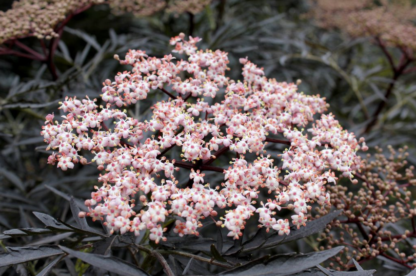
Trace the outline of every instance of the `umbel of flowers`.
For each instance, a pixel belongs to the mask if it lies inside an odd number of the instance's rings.
[[[217,209],[226,208],[226,215],[216,222],[229,230],[228,236],[238,239],[242,234],[246,221],[257,212],[259,217],[259,227],[276,230],[281,235],[290,234],[289,221],[278,216],[280,209],[294,210],[290,221],[298,227],[306,223],[310,203],[329,204],[330,198],[324,187],[327,182],[336,183],[335,170],[342,176],[351,178],[361,163],[355,151],[366,148],[363,138],[358,142],[353,134],[343,130],[332,114],[325,115],[327,104],[323,98],[298,93],[296,84],[282,83],[265,77],[263,70],[246,59],[241,58],[243,81],[235,81],[226,77],[228,60],[226,51],[197,50],[196,43],[201,39],[190,37],[187,42],[182,34],[169,41],[175,46],[173,53],[184,56],[188,59],[176,59],[171,53],[162,58],[150,57],[140,50],[130,50],[120,63],[133,66],[131,71],[116,74],[114,81],[105,80],[101,96],[106,105],[98,107],[95,100],[68,98],[59,107],[66,113],[61,122],[55,121],[52,114],[48,115],[41,133],[51,149],[58,150],[47,159],[63,170],[72,169],[75,163],[94,164],[103,172],[98,179],[102,184],[86,201],[89,211],[80,215],[103,221],[111,232],[118,231],[122,234],[130,230],[137,235],[143,230],[150,229],[150,239],[158,242],[163,238],[163,224],[170,215],[177,218],[174,231],[180,235],[197,235],[202,219],[210,217],[216,221]],[[170,100],[155,103],[151,120],[143,122],[129,116],[123,107],[135,104],[155,91],[167,94]],[[280,155],[281,167],[275,166],[274,161],[267,153],[268,143],[284,143],[289,147]],[[227,151],[235,152],[235,157],[228,168],[212,166],[213,161]],[[207,183],[203,171],[216,171],[224,174],[224,183]],[[175,178],[175,170],[189,170],[189,183],[183,188]],[[175,147],[182,148],[182,160],[169,159],[169,150]],[[264,204],[257,199],[261,190],[268,191],[269,197]],[[139,212],[133,211],[137,198],[146,206]],[[88,161],[82,154],[91,151],[95,157]],[[257,159],[248,160],[249,153],[257,153]],[[209,98],[220,99],[209,105]],[[319,120],[313,118],[316,113],[322,114]],[[286,139],[277,139],[279,134]]]
[[[340,0],[336,1],[330,0],[312,0],[313,6],[310,13],[317,21],[320,26],[324,28],[338,28],[345,31],[353,37],[371,36],[376,38],[376,40],[381,41],[388,46],[410,49],[416,49],[416,28],[413,22],[416,14],[416,8],[412,0],[397,0],[393,1],[385,0],[376,1],[368,0]]]

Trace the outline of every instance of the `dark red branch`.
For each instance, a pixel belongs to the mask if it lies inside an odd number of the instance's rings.
[[[226,170],[224,169],[219,167],[207,165],[202,165],[200,168],[201,171],[205,170],[206,171],[214,171],[223,173]]]
[[[224,147],[220,149],[215,153],[212,155],[216,157],[214,158],[215,157],[210,157],[212,158],[203,162],[203,165],[209,165],[213,163],[216,159],[217,158],[229,150],[229,147]]]
[[[49,48],[48,55],[46,61],[45,61],[54,81],[56,81],[58,78],[57,70],[53,61],[53,59],[57,46],[58,46],[59,38],[53,38],[50,43]],[[61,34],[62,30],[61,32],[58,34]]]
[[[410,269],[414,268],[412,266],[408,265],[406,261],[395,258],[388,255],[383,252],[379,255],[382,256],[397,263],[402,265]]]
[[[358,173],[354,173],[354,176],[364,182],[366,182],[367,181],[365,177]]]
[[[43,39],[40,39],[40,43],[42,48],[42,51],[45,57],[47,56],[47,49],[45,43]]]
[[[364,239],[368,241],[369,239],[369,237],[362,224],[358,221],[354,223],[357,225],[357,226]]]
[[[413,68],[410,68],[406,70],[404,70],[403,74],[408,74],[409,73],[416,72],[416,67],[411,67]]]
[[[174,147],[175,147],[175,144],[171,146],[164,149],[157,157],[159,159],[165,155],[168,151]]]
[[[190,12],[188,12],[189,20],[189,29],[188,33],[189,31],[188,35],[193,36],[195,22],[194,24],[194,14]]]
[[[379,37],[376,37],[375,39],[377,43],[385,55],[387,59],[392,70],[393,71],[397,70],[396,69],[396,67],[394,63],[392,55],[391,55],[382,41]]]
[[[193,92],[189,92],[189,93],[185,98],[184,96],[183,100],[186,101],[191,97],[192,93]]]
[[[378,120],[379,115],[386,105],[389,97],[392,93],[394,89],[395,84],[398,79],[403,73],[406,68],[413,60],[409,58],[405,57],[396,69],[396,67],[393,68],[393,76],[392,80],[386,90],[384,97],[385,100],[382,100],[378,106],[372,117],[371,121],[367,124],[367,126],[364,131],[364,133],[368,133],[376,124]]]
[[[267,137],[266,140],[267,142],[276,143],[282,144],[291,145],[291,142],[287,140],[283,140],[271,138]]]
[[[191,163],[181,161],[177,161],[175,160],[174,166],[187,169],[193,169],[195,165]]]
[[[175,100],[178,98],[163,88],[159,88],[159,89],[169,96],[171,98]]]
[[[0,48],[0,55],[13,55],[19,57],[27,58],[33,60],[38,60],[43,61],[44,59],[45,58],[40,59],[37,57],[30,54],[28,54],[13,50],[8,48],[2,48],[4,47]]]
[[[55,32],[57,33],[61,32],[68,22],[75,16],[85,11],[93,6],[95,4],[89,4],[76,10],[67,16],[59,25],[60,26],[55,26]],[[99,4],[103,4],[105,3],[101,3]]]
[[[381,239],[381,241],[389,241],[395,239],[401,239],[403,238],[403,234],[397,234],[399,235],[388,236],[380,237]],[[416,233],[412,232],[414,233],[411,233],[405,236],[408,237],[416,237]]]
[[[15,39],[14,44],[28,53],[34,56],[38,60],[45,60],[46,58],[39,53],[29,47],[17,40],[16,41]]]

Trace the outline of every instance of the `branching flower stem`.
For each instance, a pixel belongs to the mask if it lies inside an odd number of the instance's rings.
[[[153,250],[148,248],[144,246],[135,244],[135,245],[138,249],[143,251],[149,254],[154,255],[154,252],[158,252],[156,253],[166,255],[172,254],[194,259],[200,261],[215,265],[221,267],[228,269],[234,268],[231,265],[217,261],[216,260],[207,258],[197,255],[186,252],[170,250]]]
[[[415,60],[408,55],[405,49],[401,49],[402,51],[402,56],[400,61],[398,65],[395,65],[392,56],[380,38],[377,37],[376,40],[377,44],[381,49],[385,55],[389,63],[391,69],[393,73],[392,79],[386,90],[384,95],[384,99],[380,102],[371,118],[371,121],[367,125],[363,133],[369,133],[376,124],[378,120],[379,115],[386,105],[388,100],[394,89],[397,81],[401,76],[405,74],[407,66]]]

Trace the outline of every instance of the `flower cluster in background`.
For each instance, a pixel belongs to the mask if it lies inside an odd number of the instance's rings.
[[[13,7],[5,12],[0,11],[0,24],[2,28],[0,31],[0,44],[6,41],[20,38],[33,36],[42,39],[44,38],[49,39],[59,36],[59,31],[55,28],[59,23],[70,17],[88,9],[94,5],[103,4],[109,4],[115,13],[119,14],[128,12],[132,13],[136,16],[148,16],[160,11],[165,10],[170,13],[182,13],[186,12],[195,13],[199,12],[212,1],[208,0],[192,0],[182,1],[176,0],[172,1],[160,0],[151,1],[147,0],[110,0],[108,1],[100,0],[21,0],[13,2]]]
[[[102,172],[98,180],[102,183],[86,202],[89,212],[80,214],[104,221],[110,231],[133,232],[138,235],[141,230],[150,229],[150,239],[159,242],[163,237],[163,224],[171,214],[176,216],[175,232],[180,235],[197,234],[202,219],[209,217],[215,220],[218,209],[227,208],[225,215],[216,223],[229,229],[229,236],[238,240],[247,220],[257,212],[259,216],[259,227],[273,229],[282,235],[290,232],[289,221],[277,216],[282,208],[294,210],[291,222],[298,227],[305,224],[311,203],[330,204],[329,194],[325,192],[325,183],[337,181],[336,170],[341,176],[353,179],[353,173],[361,166],[361,160],[356,154],[357,150],[367,148],[363,139],[357,140],[353,134],[343,129],[331,114],[325,115],[327,104],[323,98],[298,93],[296,84],[282,83],[265,77],[263,70],[245,58],[241,58],[243,81],[235,81],[226,77],[228,60],[227,53],[219,50],[199,50],[195,45],[201,39],[190,37],[187,42],[182,34],[171,39],[174,54],[186,55],[188,59],[178,59],[170,54],[162,58],[150,57],[140,50],[130,50],[121,64],[132,65],[132,70],[119,73],[113,81],[106,80],[102,89],[103,106],[97,106],[96,100],[67,98],[60,106],[66,114],[60,122],[54,120],[54,115],[48,115],[42,133],[50,148],[60,151],[49,157],[49,162],[64,170],[73,168],[75,163],[95,163]],[[141,121],[129,116],[124,108],[146,98],[154,90],[169,96],[168,100],[157,102],[152,108],[152,118],[148,121]],[[283,166],[277,167],[267,151],[268,143],[281,143],[289,146],[280,156]],[[235,153],[228,169],[211,165],[226,152]],[[208,183],[203,171],[215,171],[224,174],[224,183]],[[179,185],[174,173],[181,168],[189,170],[189,181],[187,185]],[[181,150],[181,161],[169,158],[168,153],[175,147]],[[267,202],[258,202],[258,193],[264,190],[270,194]],[[147,208],[136,211],[136,198]],[[81,154],[89,150],[95,156],[88,160],[88,155]],[[314,118],[314,114],[321,114],[320,119]]]
[[[175,0],[171,1],[163,0],[141,0],[137,1],[127,0],[112,0],[108,3],[115,13],[123,13],[128,12],[132,13],[136,16],[148,16],[160,11],[164,10],[169,13],[179,14],[187,12],[195,14],[201,12],[205,7],[211,3],[211,0]]]
[[[410,268],[416,267],[414,249],[408,239],[416,237],[416,228],[414,220],[416,213],[415,205],[410,188],[416,186],[416,180],[414,174],[414,166],[408,166],[406,159],[408,155],[405,148],[397,152],[390,147],[390,156],[385,155],[380,148],[374,159],[369,155],[367,159],[363,161],[362,175],[356,175],[360,181],[359,187],[351,187],[338,185],[327,188],[331,195],[331,204],[342,211],[347,220],[340,219],[329,224],[326,233],[322,234],[320,241],[329,248],[339,245],[345,245],[343,257],[337,257],[332,265],[343,269],[349,267],[351,258],[355,258],[358,261],[363,262],[374,258],[378,256],[382,256]],[[319,214],[324,215],[328,213],[329,209],[316,208]],[[354,192],[350,190],[359,190]]]
[[[353,37],[368,36],[376,37],[384,41],[390,46],[416,49],[416,27],[412,21],[416,18],[416,9],[409,0],[390,1],[386,0],[379,1],[378,5],[374,4],[374,1],[364,0],[343,1],[316,0],[310,14],[318,21],[318,23],[321,27],[328,28],[338,28],[345,31]]]

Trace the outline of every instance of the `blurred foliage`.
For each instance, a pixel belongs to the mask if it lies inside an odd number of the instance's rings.
[[[91,166],[80,166],[71,171],[63,172],[47,164],[46,146],[39,134],[46,115],[57,110],[58,102],[67,97],[99,97],[103,81],[126,69],[113,59],[114,53],[123,56],[130,49],[143,49],[150,55],[160,56],[170,51],[166,45],[169,38],[181,32],[203,38],[201,48],[220,49],[229,52],[231,73],[240,71],[239,57],[246,57],[264,68],[266,74],[280,81],[292,82],[302,79],[301,89],[308,94],[322,94],[330,104],[330,109],[344,127],[361,135],[380,101],[388,101],[385,109],[380,113],[377,125],[368,133],[364,134],[369,145],[379,147],[408,145],[410,162],[416,164],[415,132],[416,102],[416,87],[413,81],[415,72],[406,75],[396,82],[392,97],[384,99],[384,92],[392,78],[388,62],[380,49],[367,38],[351,38],[337,31],[324,30],[315,26],[313,19],[304,17],[310,4],[306,1],[288,0],[271,1],[263,0],[215,0],[202,12],[193,16],[186,14],[176,15],[160,13],[149,17],[137,18],[127,14],[116,16],[105,6],[96,6],[74,17],[65,28],[53,60],[59,77],[55,82],[45,63],[9,55],[0,56],[0,172],[0,233],[12,229],[25,228],[33,230],[6,232],[0,245],[19,247],[29,244],[33,246],[51,245],[45,249],[45,258],[55,256],[51,262],[35,261],[23,265],[0,267],[0,275],[35,275],[50,267],[56,275],[93,275],[87,264],[103,264],[103,256],[93,260],[82,259],[86,253],[105,255],[111,247],[114,256],[135,263],[148,263],[147,272],[163,274],[162,267],[154,262],[157,250],[166,250],[171,245],[151,246],[138,244],[144,248],[132,248],[126,241],[130,236],[112,238],[81,228],[86,225],[70,212],[74,207],[83,208],[83,200],[88,197],[97,180],[98,172]],[[212,235],[212,231],[201,231],[206,235],[202,248],[184,248],[190,254],[202,255],[206,258],[222,262],[218,248],[237,248],[237,253],[242,247],[227,240]],[[182,273],[194,273],[206,269],[200,262],[178,256],[168,257],[169,264]],[[316,247],[307,238],[271,248],[271,253],[304,252],[312,251]],[[128,111],[135,117],[144,116],[153,102],[161,99],[162,95],[154,95]],[[33,212],[49,214],[60,221],[58,226],[39,222]],[[227,257],[229,263],[238,264],[242,256],[247,262],[264,255],[261,251],[256,255],[243,254]],[[32,37],[21,41],[38,52],[42,51],[39,41]],[[381,259],[371,264],[371,268],[386,271],[381,265],[388,262]],[[246,231],[244,240],[246,244],[264,233],[251,234]],[[7,10],[13,1],[1,1],[0,9]],[[84,261],[75,261],[63,256],[64,251]],[[399,58],[399,49],[389,49],[395,60]],[[64,247],[52,247],[59,239]],[[314,272],[318,275],[329,275],[325,272]],[[73,253],[73,248],[86,249]],[[62,261],[52,269],[52,264]],[[72,225],[82,223],[75,229]],[[217,244],[212,248],[213,238]],[[69,195],[75,198],[71,203]],[[97,250],[92,244],[100,246]],[[237,79],[242,77],[229,75]]]

